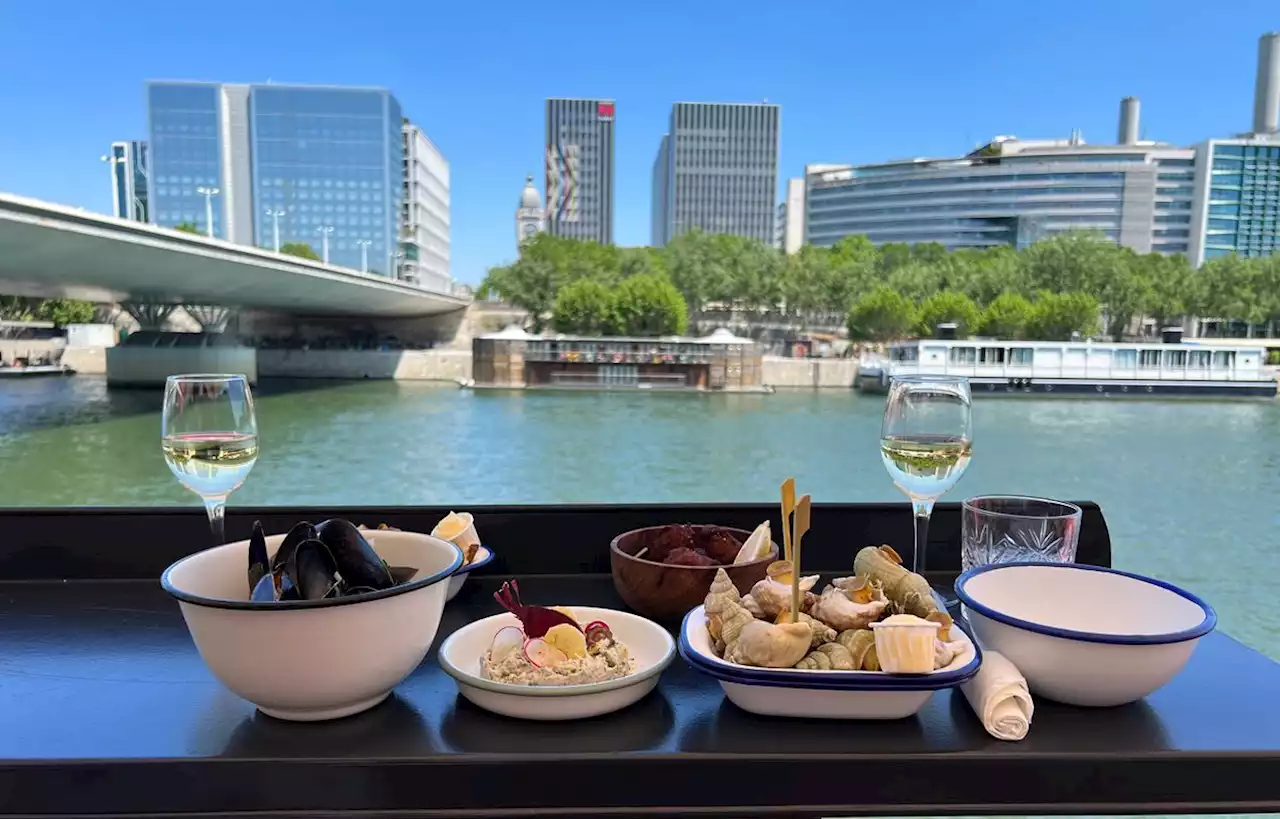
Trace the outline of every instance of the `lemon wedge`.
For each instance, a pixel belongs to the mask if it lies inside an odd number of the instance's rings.
[[[766,520],[755,529],[741,547],[734,560],[734,564],[739,564],[751,562],[765,558],[771,553],[772,545],[770,525]]]
[[[450,541],[462,534],[469,527],[469,521],[452,511],[447,516],[437,523],[431,533],[435,537]]]

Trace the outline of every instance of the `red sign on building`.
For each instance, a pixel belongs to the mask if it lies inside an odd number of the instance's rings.
[[[600,102],[597,107],[598,113],[598,118],[602,120],[612,120],[614,116],[615,104],[613,103]]]

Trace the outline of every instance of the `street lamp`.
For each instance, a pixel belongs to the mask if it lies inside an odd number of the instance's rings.
[[[214,238],[212,198],[220,192],[219,188],[215,187],[197,187],[197,193],[205,196],[206,200],[206,216],[207,234],[208,238]]]
[[[279,222],[279,217],[285,215],[286,210],[275,210],[268,208],[265,214],[273,219],[273,239],[274,251],[278,253],[280,249]]]
[[[334,230],[334,226],[321,226],[316,228],[317,232],[321,234],[322,240],[322,257],[325,264],[329,264],[329,236]]]
[[[371,240],[367,239],[360,239],[356,242],[361,248],[361,272],[368,273],[368,248],[371,244]]]
[[[119,181],[117,171],[117,166],[126,162],[126,158],[113,155],[101,155],[100,160],[108,164],[111,176],[113,203],[113,211],[116,216],[122,218],[128,218],[128,215],[120,212]]]

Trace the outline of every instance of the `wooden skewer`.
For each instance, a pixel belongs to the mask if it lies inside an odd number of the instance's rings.
[[[795,510],[795,530],[792,540],[792,555],[793,559],[792,568],[792,622],[799,622],[800,605],[801,545],[803,536],[810,529],[810,514],[811,496],[806,494],[800,498]]]
[[[781,485],[782,530],[784,543],[784,550],[783,559],[789,562],[792,561],[792,542],[791,538],[792,516],[796,508],[795,479],[789,476]]]

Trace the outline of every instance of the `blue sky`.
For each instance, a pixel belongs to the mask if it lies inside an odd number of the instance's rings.
[[[615,241],[626,246],[647,243],[652,163],[672,101],[769,101],[782,105],[781,176],[797,176],[806,162],[860,162],[961,152],[996,133],[1049,138],[1080,128],[1089,142],[1114,141],[1120,97],[1134,94],[1143,100],[1143,136],[1182,143],[1244,130],[1250,125],[1257,36],[1280,25],[1277,0],[1232,0],[1228,15],[1199,0],[1076,0],[1068,4],[1017,4],[1017,14],[1000,15],[1000,3],[805,1],[791,3],[705,0],[573,3],[419,0],[220,0],[186,3],[139,0],[114,5],[75,0],[0,0],[0,190],[109,213],[109,177],[99,157],[114,139],[145,137],[143,81],[157,79],[380,85],[392,89],[409,117],[422,125],[451,162],[454,276],[475,283],[488,267],[514,257],[513,215],[525,173],[534,173],[541,191],[543,102],[547,96],[612,97],[617,99]]]

